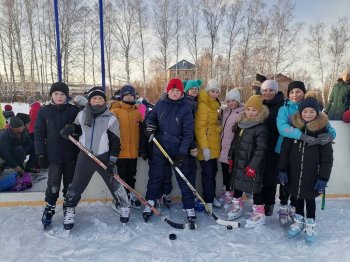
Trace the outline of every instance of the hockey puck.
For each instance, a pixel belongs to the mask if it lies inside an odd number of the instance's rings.
[[[234,228],[230,225],[226,225],[228,226],[226,227],[228,230],[232,230]]]
[[[177,237],[176,234],[169,234],[169,239],[172,240],[176,240]]]

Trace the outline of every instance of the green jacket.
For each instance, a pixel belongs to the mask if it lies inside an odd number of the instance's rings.
[[[3,115],[3,112],[0,104],[0,130],[5,128],[6,124],[6,121]]]
[[[350,82],[347,82],[343,83],[338,83],[334,85],[327,105],[325,112],[328,116],[330,120],[340,120],[342,119],[342,115],[345,111],[349,109],[350,97]]]

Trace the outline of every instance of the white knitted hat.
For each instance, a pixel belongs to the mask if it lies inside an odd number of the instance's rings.
[[[262,84],[260,89],[263,90],[270,89],[276,92],[277,94],[278,90],[278,83],[276,81],[272,80],[265,80]]]
[[[241,96],[240,92],[238,88],[233,88],[235,89],[231,89],[226,95],[225,99],[226,101],[229,100],[234,100],[238,102],[239,104],[241,101]]]
[[[209,92],[210,90],[217,89],[220,93],[221,91],[221,87],[218,81],[214,79],[213,79],[209,80],[209,81],[205,89],[206,92]]]

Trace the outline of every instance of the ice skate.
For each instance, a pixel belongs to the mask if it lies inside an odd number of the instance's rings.
[[[64,229],[66,230],[70,230],[74,227],[75,217],[75,207],[64,207],[64,220],[63,225],[64,223]]]
[[[190,209],[186,209],[185,212],[186,210],[187,219],[189,223],[189,228],[193,230],[194,229],[196,228],[196,224],[195,224],[197,216],[196,218],[196,216],[194,208]]]
[[[272,216],[274,208],[274,207],[273,203],[272,205],[265,205],[265,216]]]
[[[315,229],[316,225],[315,220],[312,218],[307,218],[305,222],[305,237],[306,243],[309,245],[311,245],[315,242],[316,238],[316,233]]]
[[[226,191],[224,195],[224,199],[223,206],[226,213],[228,209],[231,206],[233,198],[234,192],[230,191]],[[220,200],[219,200],[220,202],[222,201]]]
[[[252,210],[253,208],[253,213],[250,218],[246,220],[246,223],[245,227],[248,228],[254,228],[258,226],[266,224],[265,223],[265,212],[264,205],[253,205]]]
[[[116,201],[114,198],[112,201],[112,209],[116,212],[120,214],[121,214],[121,209],[119,201]]]
[[[215,197],[214,197],[212,205],[215,207],[220,208],[222,205],[220,201]]]
[[[41,220],[45,228],[50,225],[51,225],[53,215],[55,214],[55,204],[52,205],[48,203],[47,202],[43,213],[42,218]]]
[[[131,207],[136,209],[140,209],[141,207],[141,203],[139,199],[131,192],[130,191],[129,196],[131,204]]]
[[[227,210],[228,221],[229,220],[233,220],[242,216],[243,212],[243,203],[241,198],[233,198],[231,202],[231,204]]]
[[[284,226],[284,225],[288,224],[289,219],[288,206],[286,205],[281,205],[278,212],[277,212],[279,215],[279,220],[280,224]]]
[[[294,218],[294,223],[290,225],[290,227],[287,234],[288,234],[288,238],[294,238],[299,235],[302,230],[303,230],[305,225],[304,218],[304,217],[298,214],[296,214]]]
[[[293,223],[294,222],[294,218],[296,211],[295,207],[290,205],[288,205],[288,217],[289,215],[288,219]]]
[[[146,205],[142,215],[143,215],[144,221],[147,222],[153,214],[153,212],[149,206],[147,205]],[[148,200],[148,203],[152,206],[154,207],[156,204],[157,203],[153,200]]]
[[[164,194],[162,197],[162,201],[164,206],[168,208],[169,208],[171,207],[172,201],[168,195]]]
[[[130,208],[128,207],[122,207],[121,206],[120,211],[121,209],[120,222],[124,224],[128,222],[130,218]]]

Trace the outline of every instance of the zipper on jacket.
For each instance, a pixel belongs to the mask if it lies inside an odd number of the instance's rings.
[[[93,122],[91,135],[90,146],[90,151],[93,152],[92,148],[93,142],[94,130],[95,124],[95,120],[94,118]]]
[[[298,187],[297,199],[299,199],[301,187],[301,182],[303,174],[303,166],[304,156],[305,142],[301,142],[302,146],[301,164],[299,180]],[[306,135],[306,131],[305,129],[305,133]]]

